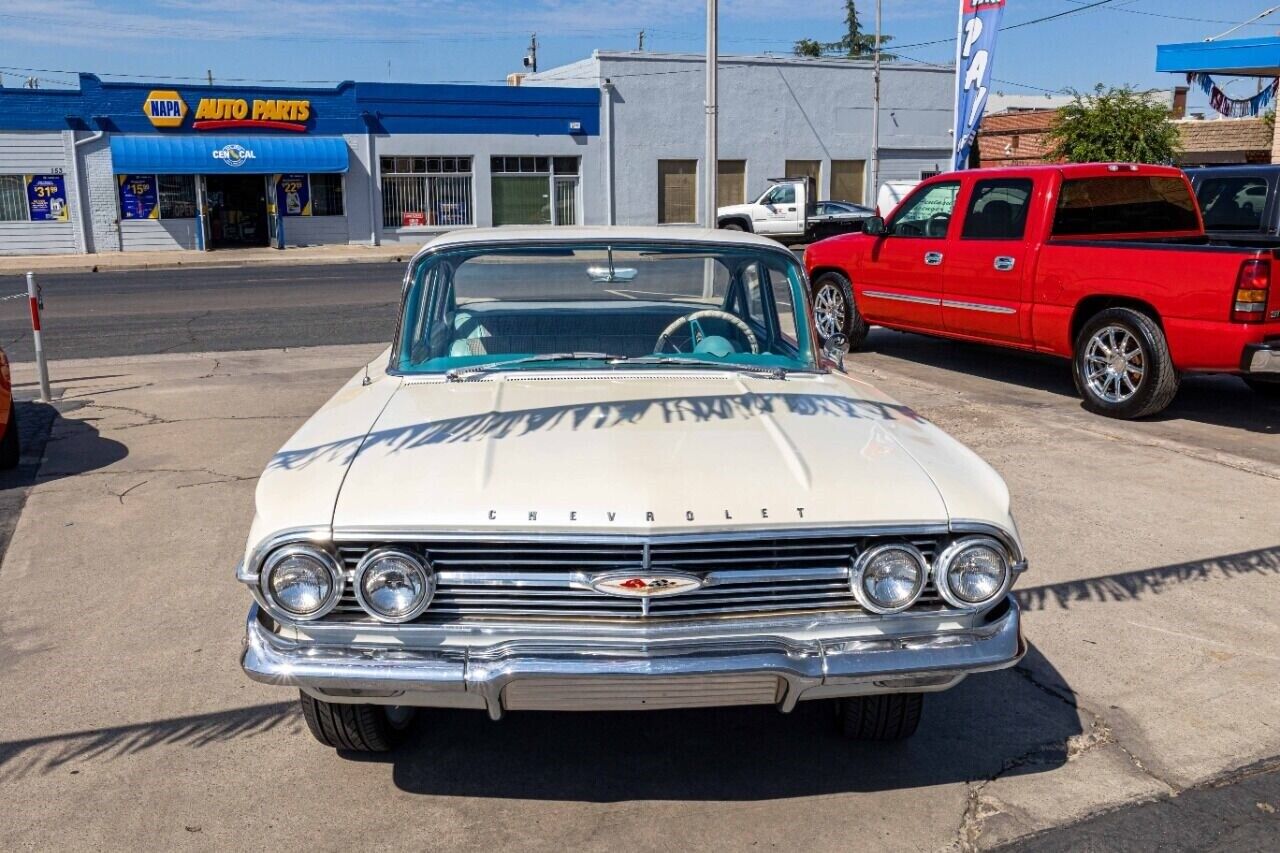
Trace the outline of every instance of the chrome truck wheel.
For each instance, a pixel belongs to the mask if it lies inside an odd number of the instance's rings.
[[[811,290],[815,325],[822,344],[835,334],[843,334],[848,338],[851,349],[857,349],[865,342],[869,327],[858,310],[849,280],[841,273],[827,272],[818,277]]]
[[[1172,362],[1164,334],[1156,320],[1144,313],[1130,308],[1111,308],[1100,312],[1086,322],[1077,336],[1073,361],[1073,373],[1077,389],[1083,397],[1085,408],[1095,413],[1117,418],[1130,419],[1159,413],[1172,402],[1179,386],[1179,376]]]

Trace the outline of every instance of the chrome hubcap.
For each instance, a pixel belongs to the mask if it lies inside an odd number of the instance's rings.
[[[820,335],[825,339],[842,332],[845,320],[846,310],[845,300],[839,288],[834,285],[828,284],[820,288],[814,300],[815,321]]]
[[[1095,333],[1089,340],[1084,353],[1084,372],[1086,383],[1093,394],[1110,403],[1122,403],[1133,397],[1137,392],[1145,375],[1145,361],[1140,343],[1130,331],[1120,326],[1106,326]]]

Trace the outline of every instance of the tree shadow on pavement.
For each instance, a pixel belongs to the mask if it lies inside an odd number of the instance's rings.
[[[392,761],[396,786],[411,793],[444,796],[599,802],[642,800],[748,801],[928,786],[1049,770],[1066,762],[1068,739],[1082,732],[1082,722],[1069,689],[1058,695],[1038,685],[1063,683],[1051,664],[1033,648],[1018,669],[974,676],[952,690],[926,697],[924,717],[916,737],[902,743],[866,744],[848,742],[838,735],[833,702],[804,702],[786,716],[767,706],[625,713],[512,713],[496,724],[477,711],[428,710],[420,713],[410,742],[390,756],[345,755],[357,761]]]
[[[1063,397],[1078,398],[1072,379],[1070,364],[1067,360],[1035,353],[875,328],[868,340],[867,350],[904,361],[975,376],[988,380],[1050,393]],[[1226,375],[1185,376],[1178,394],[1168,409],[1149,419],[1157,422],[1184,420],[1266,434],[1280,434],[1280,399],[1253,392],[1237,377]],[[856,353],[848,358],[856,362]]]

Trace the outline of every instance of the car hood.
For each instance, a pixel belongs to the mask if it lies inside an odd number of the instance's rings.
[[[750,214],[755,205],[751,204],[738,204],[736,205],[725,206],[717,208],[717,216],[721,217],[734,214]]]
[[[708,374],[587,376],[531,370],[451,383],[438,378],[402,380],[352,455],[333,509],[334,531],[404,529],[629,532],[897,523],[945,523],[951,518],[943,492],[957,477],[958,495],[981,484],[990,468],[907,408],[843,377],[792,375],[785,380],[743,375]],[[286,467],[298,472],[308,466],[307,448],[297,448]],[[997,476],[993,495],[975,513],[1008,501]],[[937,479],[919,457],[942,460]]]

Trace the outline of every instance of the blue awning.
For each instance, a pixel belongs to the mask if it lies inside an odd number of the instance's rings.
[[[1280,72],[1280,37],[1254,37],[1212,42],[1199,42],[1157,45],[1157,72],[1198,72],[1228,75],[1274,77]]]
[[[304,173],[345,173],[348,169],[348,146],[342,137],[210,136],[185,135],[181,136],[117,135],[110,138],[114,172],[119,174],[241,174]]]

